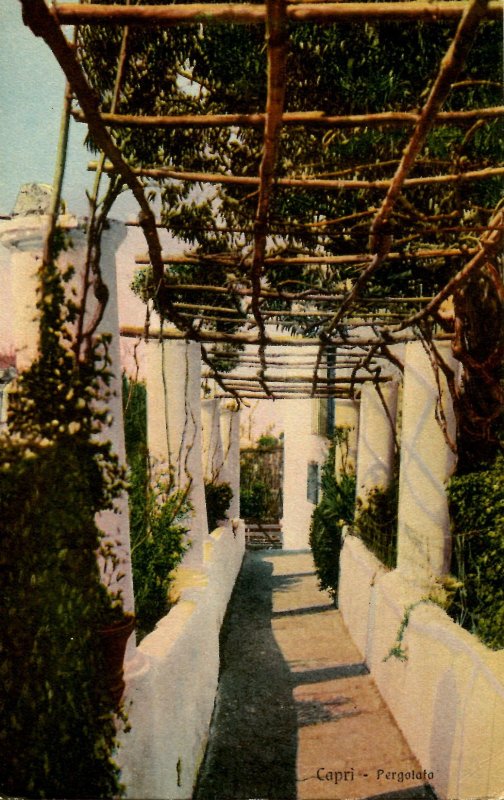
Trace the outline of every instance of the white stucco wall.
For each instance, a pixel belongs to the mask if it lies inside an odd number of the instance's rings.
[[[126,796],[135,800],[186,800],[190,798],[206,745],[218,681],[219,665],[219,631],[244,553],[244,527],[241,523],[237,530],[220,528],[213,531],[204,547],[204,572],[181,567],[174,590],[180,594],[180,600],[139,645],[136,658],[126,664],[125,674],[126,684],[125,705],[132,731],[122,735],[118,761],[122,770],[122,780],[126,786]]]
[[[329,443],[326,437],[312,434],[312,401],[308,399],[297,399],[295,400],[281,400],[281,411],[284,427],[284,485],[282,531],[284,549],[305,549],[309,547],[309,532],[311,517],[315,506],[307,498],[307,471],[309,462],[324,463]]]
[[[441,800],[494,800],[502,795],[504,779],[504,651],[492,652],[450,619],[440,607],[432,603],[419,602],[425,597],[421,589],[405,579],[398,571],[387,572],[357,538],[350,536],[345,539],[341,561],[339,604],[343,618],[380,691],[423,769],[434,772],[433,786]],[[403,661],[394,657],[384,660],[394,645],[406,609],[414,603],[420,603],[412,611],[402,644],[406,657]]]

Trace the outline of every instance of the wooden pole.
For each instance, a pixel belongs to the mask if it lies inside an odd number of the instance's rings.
[[[312,290],[296,293],[262,288],[260,296],[265,299],[281,299],[287,301],[337,302],[341,301],[347,296],[340,294],[322,293]],[[236,286],[228,287],[221,287],[208,284],[166,284],[165,289],[171,292],[179,293],[199,291],[205,291],[210,294],[233,295],[240,297],[250,297],[252,293],[250,289]],[[360,298],[359,303],[363,306],[372,305],[407,304],[405,303],[417,304],[428,303],[431,297],[384,297],[366,297]]]
[[[137,176],[151,178],[155,180],[171,179],[188,182],[250,186],[260,186],[260,180],[259,176],[240,176],[227,174],[198,172],[178,170],[161,167],[132,169],[132,173]],[[357,180],[314,178],[278,178],[273,181],[275,187],[311,190],[327,189],[342,190],[350,190],[375,189],[381,191],[387,191],[393,186],[393,179]],[[447,184],[487,179],[504,174],[504,167],[492,167],[462,173],[412,178],[406,178],[401,182],[401,186],[408,187],[442,184]],[[89,162],[88,171],[94,171],[97,167],[97,162]],[[105,171],[114,171],[114,165],[105,165]]]
[[[400,330],[417,324],[438,309],[442,302],[459,289],[472,273],[494,257],[501,249],[503,237],[502,224],[504,220],[504,212],[501,208],[493,217],[491,224],[495,229],[491,232],[487,232],[480,240],[481,246],[477,253],[430,301],[422,310],[402,322],[396,329]]]
[[[398,336],[388,334],[384,339],[378,336],[365,339],[353,336],[343,337],[328,337],[323,345],[332,346],[364,347],[383,344],[390,345],[411,341],[415,341],[419,338],[412,334],[402,334]],[[128,338],[146,339],[157,339],[162,338],[167,340],[192,338],[191,332],[175,329],[161,331],[157,329],[150,330],[146,335],[145,327],[131,326],[121,326],[121,335]],[[225,342],[256,345],[260,344],[260,338],[255,334],[240,332],[231,334],[219,331],[198,331],[198,340],[202,342],[213,342],[220,343]],[[296,347],[308,346],[315,347],[320,344],[320,338],[296,337],[289,335],[267,334],[267,344],[272,346],[279,345],[286,345]],[[447,340],[454,338],[452,334],[439,333],[435,338],[441,340]]]
[[[266,115],[262,113],[248,114],[202,114],[151,116],[145,115],[101,113],[101,119],[106,126],[117,128],[164,128],[171,129],[180,128],[263,127]],[[283,126],[303,125],[328,129],[366,127],[401,127],[405,125],[415,125],[418,120],[418,114],[411,112],[383,112],[371,114],[351,115],[328,115],[321,111],[309,111],[305,112],[285,112],[281,117]],[[480,119],[492,119],[504,116],[504,106],[438,113],[435,121],[435,125],[454,124],[467,124]],[[72,116],[78,123],[86,123],[86,118],[81,110],[72,110]]]
[[[368,253],[359,254],[314,256],[304,255],[292,257],[271,256],[264,259],[264,266],[310,265],[337,264],[351,264],[368,263],[374,257]],[[462,256],[469,256],[475,254],[476,248],[427,248],[414,251],[396,252],[387,253],[387,258],[391,260],[408,260],[438,258],[454,258]],[[210,266],[214,265],[232,267],[236,267],[241,263],[239,255],[232,254],[229,258],[222,259],[218,256],[163,255],[163,263],[202,266]],[[135,262],[139,265],[146,265],[150,263],[148,255],[140,255],[135,258]]]
[[[265,353],[266,343],[266,333],[265,322],[262,316],[260,300],[261,283],[266,247],[270,202],[282,124],[286,87],[286,68],[289,40],[285,0],[266,0],[267,89],[266,116],[264,129],[263,152],[259,170],[259,190],[257,208],[254,223],[254,239],[250,277],[252,291],[251,304],[252,313],[257,325],[260,339],[259,354],[261,365],[259,380],[265,391],[269,392],[263,376],[266,369]]]
[[[286,384],[290,383],[301,384],[311,384],[312,380],[312,375],[291,375],[275,376],[272,372],[264,376],[264,380],[268,383],[275,384]],[[252,374],[250,376],[230,373],[220,373],[223,381],[228,385],[237,386],[241,384],[256,384],[260,376]],[[362,383],[370,381],[370,377],[356,376],[352,378],[348,377],[335,377],[329,378],[322,376],[318,379],[319,384],[350,385],[354,383]],[[380,376],[378,377],[373,377],[373,381],[386,382],[391,380],[391,376]],[[203,373],[203,377],[213,378],[216,374],[212,369],[211,371]]]
[[[266,23],[267,17],[266,4],[204,3],[170,5],[122,6],[111,4],[81,4],[63,3],[55,6],[55,15],[60,25],[129,25],[163,27],[185,24],[195,25],[228,23],[249,25]],[[459,19],[468,7],[468,3],[455,0],[436,2],[426,2],[415,0],[415,2],[378,2],[370,4],[365,2],[309,3],[289,4],[286,9],[286,16],[289,21],[300,23],[332,24],[337,21],[350,21],[354,20],[373,21],[391,20],[396,21],[420,21],[437,23],[441,20]],[[502,18],[503,5],[499,0],[489,3],[487,14],[490,18]]]

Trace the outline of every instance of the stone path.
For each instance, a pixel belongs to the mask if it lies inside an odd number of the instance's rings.
[[[262,551],[247,553],[223,627],[221,641],[221,676],[208,748],[193,800],[379,800],[425,800],[436,797],[423,779],[420,768],[382,700],[329,595],[319,591],[310,552]]]

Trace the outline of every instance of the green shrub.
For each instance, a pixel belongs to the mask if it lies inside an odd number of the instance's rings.
[[[384,489],[377,487],[371,491],[367,497],[365,507],[358,501],[356,517],[353,526],[353,532],[361,538],[371,552],[387,567],[391,569],[395,569],[397,558],[397,537],[398,515],[399,484],[397,472],[393,477],[388,487]]]
[[[104,597],[95,555],[101,540],[88,501],[92,488],[82,466],[82,453],[67,442],[37,450],[28,461],[21,452],[10,470],[0,473],[2,623],[0,681],[0,713],[2,720],[0,735],[0,788],[6,794],[26,797],[107,798],[118,795],[118,771],[112,760],[115,744],[115,725],[112,705],[108,697],[102,653],[97,645],[97,633]]]
[[[169,610],[169,590],[171,582],[170,574],[180,561],[187,548],[185,537],[187,530],[184,522],[189,510],[184,493],[173,489],[169,476],[161,476],[154,482],[150,469],[147,445],[146,391],[144,384],[124,378],[123,388],[126,450],[130,472],[129,497],[132,565],[138,638],[143,638]]]
[[[241,487],[240,496],[240,515],[243,519],[258,520],[263,520],[268,516],[268,512],[271,504],[271,492],[268,486],[261,481],[257,480],[251,484]]]
[[[205,496],[209,533],[217,527],[219,522],[227,519],[227,512],[230,506],[233,496],[233,492],[229,484],[225,482],[216,483],[205,481]]]
[[[258,438],[257,443],[258,447],[267,448],[274,448],[280,446],[280,440],[273,435],[268,433],[264,433]]]
[[[335,474],[336,447],[341,444],[341,431],[338,430],[330,446],[326,460],[322,468],[321,479],[322,498],[312,514],[309,539],[320,587],[328,590],[335,601],[337,597],[339,577],[339,559],[342,543],[342,529],[345,524],[351,524],[354,517],[356,481],[354,474],[344,473],[337,482]]]
[[[476,635],[492,649],[504,648],[504,482],[503,478],[504,456],[500,455],[492,466],[484,470],[453,477],[450,482],[448,491],[453,534],[453,548],[452,571],[462,584],[455,595],[449,612],[456,621]]]
[[[132,561],[135,596],[135,607],[139,640],[152,630],[160,619],[167,614],[170,608],[169,591],[171,584],[171,573],[180,562],[188,547],[185,538],[187,529],[183,523],[189,509],[183,492],[173,490],[168,479],[160,479],[153,488],[149,486],[141,501],[145,503],[145,517],[143,523],[134,528],[132,538]]]
[[[282,433],[279,438],[266,433],[259,437],[254,447],[243,449],[240,453],[240,516],[244,519],[263,522],[276,521],[282,516],[283,449],[282,448]]]

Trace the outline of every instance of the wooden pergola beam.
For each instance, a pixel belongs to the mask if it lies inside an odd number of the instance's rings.
[[[390,345],[415,341],[419,338],[412,334],[403,334],[395,335],[387,333],[383,338],[379,336],[367,338],[352,336],[344,337],[340,336],[328,337],[324,343],[326,347],[334,346],[365,347],[377,345]],[[190,332],[173,328],[169,330],[152,329],[146,334],[145,328],[140,326],[121,326],[120,335],[128,338],[178,340],[191,338]],[[198,341],[205,343],[213,342],[218,343],[226,342],[242,344],[259,345],[261,340],[257,335],[245,332],[229,333],[218,331],[198,331]],[[317,347],[320,343],[320,338],[296,337],[291,335],[267,334],[267,345],[286,345],[294,347]],[[452,334],[441,333],[435,336],[435,340],[450,340],[454,338]]]
[[[262,288],[260,297],[264,299],[281,299],[289,302],[293,301],[336,302],[342,301],[347,295],[337,293],[332,294],[328,292],[324,293],[313,290],[295,293],[286,291]],[[165,285],[165,291],[187,293],[196,291],[222,295],[235,295],[239,297],[250,297],[252,293],[250,289],[239,286],[225,287],[206,284],[168,284]],[[360,305],[391,304],[420,304],[429,302],[432,297],[384,297],[364,297],[359,300]]]
[[[272,397],[258,391],[257,392],[247,391],[238,393],[240,400],[273,400],[290,399],[294,396],[298,399],[314,399],[310,392],[303,389],[286,389],[281,392],[275,392]],[[315,397],[320,398],[329,398],[331,397],[343,399],[356,398],[360,398],[360,392],[357,388],[355,392],[327,392],[321,391],[316,393]],[[236,396],[230,392],[221,392],[212,396],[216,399],[231,399]]]
[[[259,355],[261,360],[261,365],[259,381],[268,394],[268,390],[264,376],[266,365],[265,357],[266,337],[265,322],[261,314],[260,293],[267,238],[270,201],[271,197],[281,131],[286,89],[286,68],[289,40],[285,0],[267,0],[266,6],[267,86],[266,114],[264,128],[263,151],[259,171],[259,189],[256,213],[254,223],[254,237],[250,279],[252,292],[251,303],[251,310],[258,328],[260,339]]]
[[[267,366],[270,370],[280,368],[287,370],[296,369],[300,367],[313,367],[313,359],[306,361],[298,358],[294,361],[272,361],[269,357],[267,360]],[[237,357],[236,362],[238,366],[251,367],[258,366],[260,363],[259,359],[249,360]],[[338,361],[336,366],[340,369],[353,368],[358,361],[362,359],[362,355],[359,359]],[[327,371],[327,364],[323,363],[319,367],[320,370]],[[209,361],[213,364],[212,354],[209,352]],[[229,359],[229,352],[227,356]]]
[[[371,262],[373,256],[367,253],[333,256],[298,256],[292,257],[274,256],[264,257],[264,266],[310,265],[339,264],[354,264]],[[441,257],[452,258],[463,256],[469,256],[476,253],[476,248],[433,248],[429,249],[420,249],[415,251],[391,252],[387,254],[387,259],[394,260],[436,259]],[[237,254],[230,257],[206,255],[199,256],[183,255],[163,255],[163,264],[173,264],[203,266],[210,266],[214,265],[234,267],[243,262]],[[135,258],[135,263],[139,265],[146,265],[150,263],[148,255],[140,255]]]
[[[240,176],[223,173],[209,173],[178,170],[162,167],[132,169],[133,175],[159,180],[169,179],[193,183],[225,184],[241,186],[260,186],[260,176]],[[389,192],[394,183],[394,179],[359,180],[354,179],[298,178],[276,178],[273,182],[274,188],[313,190],[326,189],[342,190],[360,190],[364,189],[377,190]],[[428,185],[459,183],[487,179],[504,174],[504,166],[498,166],[452,174],[447,174],[409,178],[405,178],[401,183],[401,187],[412,187]],[[97,162],[89,162],[88,171],[94,171],[97,167]],[[108,172],[114,172],[114,166],[106,164],[103,169]]]
[[[209,3],[122,6],[113,4],[90,4],[60,3],[55,6],[55,14],[60,25],[133,25],[145,27],[164,27],[187,24],[199,25],[228,23],[248,25],[253,24],[265,24],[267,19],[267,8],[265,4]],[[286,17],[290,22],[303,23],[331,24],[338,21],[420,21],[437,23],[441,20],[458,20],[470,4],[461,0],[451,0],[431,3],[416,0],[412,2],[378,2],[374,3],[358,2],[297,3],[286,6]],[[497,19],[502,18],[503,6],[501,0],[493,0],[488,4],[487,17]]]
[[[266,115],[262,113],[248,114],[172,115],[156,116],[125,114],[101,113],[101,118],[103,123],[109,127],[120,128],[164,128],[169,129],[190,128],[263,127]],[[356,115],[328,115],[321,111],[285,112],[282,116],[282,126],[304,125],[328,129],[342,128],[371,127],[415,125],[418,120],[418,114],[410,112],[386,112]],[[468,124],[480,119],[494,119],[504,116],[504,106],[459,111],[439,112],[434,123],[438,125],[461,123]],[[81,110],[72,110],[72,116],[78,123],[86,123],[86,118]]]
[[[248,310],[244,310],[239,317],[237,310],[228,308],[194,303],[183,303],[175,302],[173,305],[175,309],[180,310],[184,316],[190,312],[196,312],[192,315],[200,319],[215,320],[219,319],[223,321],[238,322],[244,324],[255,322],[254,318],[250,316]],[[263,319],[284,318],[324,318],[333,316],[333,312],[314,309],[310,311],[276,310],[269,310],[261,308],[261,314]],[[404,316],[397,313],[383,312],[379,314],[380,319],[389,316],[402,318]],[[360,326],[370,324],[364,321],[351,324]],[[376,324],[376,312],[372,311],[367,314],[373,314],[374,324]],[[214,316],[218,314],[228,314],[231,316]]]
[[[372,377],[368,376],[342,377],[327,378],[320,376],[319,383],[339,386],[340,385],[351,385],[354,383],[363,383],[372,380],[380,382],[386,382],[391,380],[391,376],[380,376]],[[271,384],[287,384],[291,383],[300,384],[311,384],[312,380],[312,375],[290,375],[276,376],[272,373],[268,373],[263,379]],[[252,374],[250,376],[227,373],[219,373],[224,383],[235,386],[243,384],[257,383],[259,376]],[[213,370],[203,373],[203,377],[214,378],[215,374]]]

